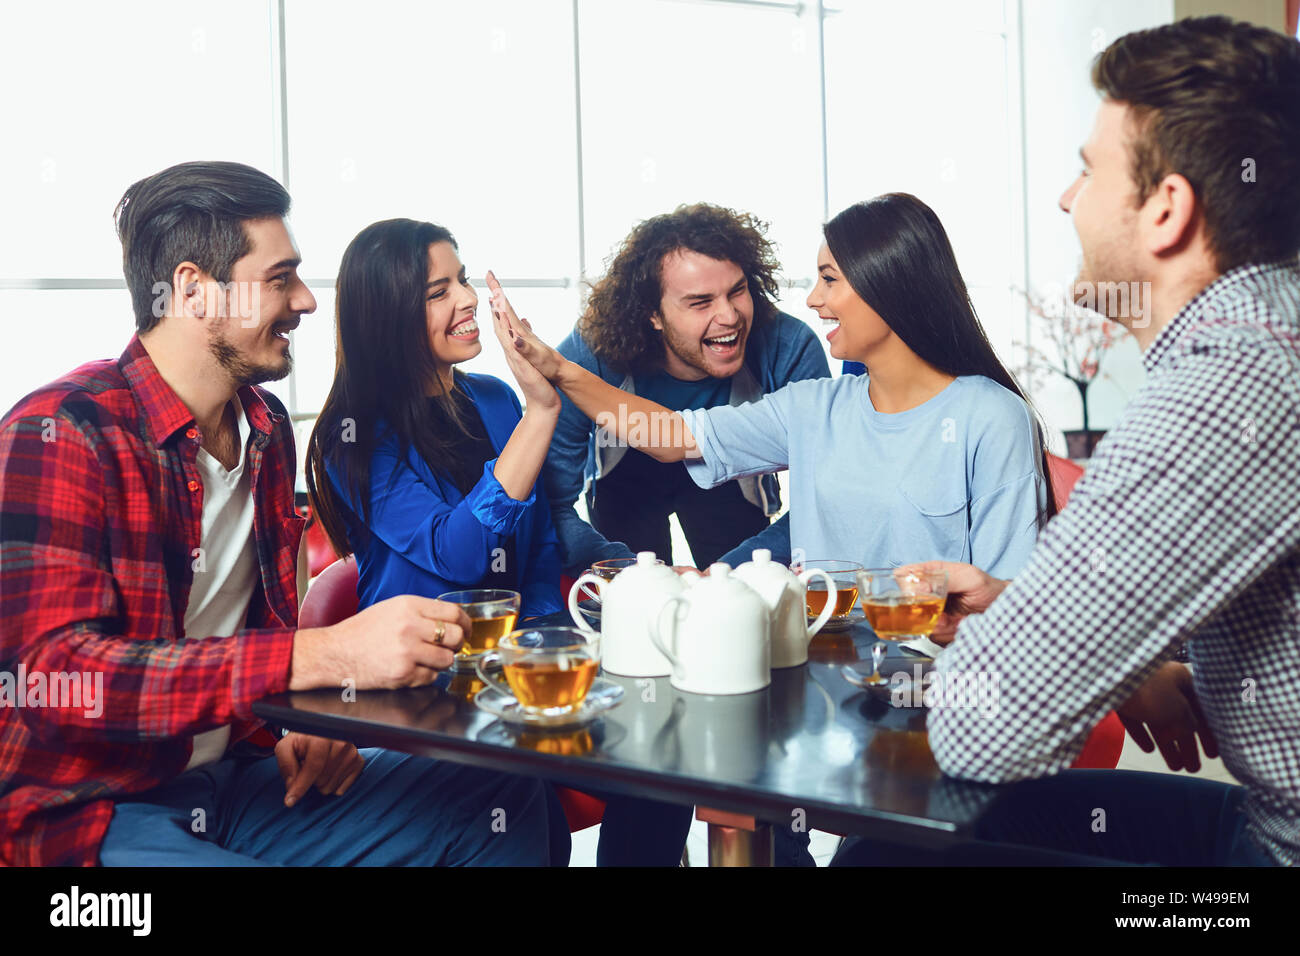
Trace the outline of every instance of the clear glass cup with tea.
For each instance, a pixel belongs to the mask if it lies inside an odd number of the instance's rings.
[[[457,654],[453,669],[471,669],[474,659],[496,647],[500,639],[514,630],[520,610],[521,596],[518,592],[501,589],[470,589],[443,593],[437,599],[462,606],[471,622],[471,631],[465,638]]]
[[[901,641],[930,636],[944,607],[947,595],[947,576],[945,572],[907,571],[892,569],[865,569],[857,574],[858,586],[867,621],[878,636],[883,640]]]
[[[600,636],[574,627],[548,626],[519,629],[501,638],[495,648],[478,659],[475,666],[480,678],[498,690],[514,697],[526,714],[550,717],[571,713],[581,706],[597,675],[600,664]],[[488,671],[498,664],[504,679]]]
[[[823,627],[823,631],[842,630],[850,625],[849,616],[858,598],[857,574],[863,570],[863,565],[851,561],[832,559],[816,559],[790,565],[793,573],[800,574],[806,570],[820,570],[826,573],[834,583],[836,590],[835,605],[831,616]],[[818,578],[809,581],[805,593],[807,615],[811,619],[818,617],[826,605],[829,593],[824,581]]]
[[[611,581],[622,571],[637,564],[636,557],[608,559],[593,563],[587,572],[607,581]],[[584,585],[582,593],[585,597],[599,603],[600,595],[589,589],[590,585]],[[657,558],[654,564],[663,565],[664,561]]]

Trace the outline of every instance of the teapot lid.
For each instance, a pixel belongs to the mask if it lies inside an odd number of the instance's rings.
[[[753,560],[742,564],[735,570],[735,575],[759,593],[769,605],[774,608],[780,604],[787,589],[798,587],[798,579],[787,567],[772,559],[771,551],[767,549],[755,549],[752,554]]]
[[[637,554],[635,563],[622,571],[612,580],[611,585],[627,580],[644,584],[659,581],[676,583],[678,579],[676,572],[659,561],[654,551],[642,551]]]
[[[752,599],[757,600],[762,604],[766,604],[761,595],[742,577],[732,573],[730,565],[724,562],[717,562],[708,566],[708,574],[688,582],[689,589],[702,595],[708,595],[710,600],[717,599],[733,600],[737,599],[748,600]]]
[[[772,559],[771,551],[767,549],[755,549],[752,554],[752,560],[739,565],[734,573],[753,585],[756,581],[779,581],[786,583],[797,580],[797,576],[787,567]]]

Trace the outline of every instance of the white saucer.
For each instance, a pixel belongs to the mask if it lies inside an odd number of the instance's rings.
[[[620,703],[625,693],[623,686],[604,678],[596,678],[581,705],[575,710],[567,713],[552,715],[531,714],[522,710],[516,698],[489,686],[480,691],[474,698],[476,705],[507,723],[518,726],[555,728],[575,726],[591,721]]]

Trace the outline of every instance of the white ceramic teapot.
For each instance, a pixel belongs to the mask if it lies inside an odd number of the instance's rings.
[[[650,632],[655,645],[672,664],[671,686],[686,692],[721,695],[750,693],[770,685],[770,615],[765,601],[724,563],[710,565],[708,577],[687,572],[682,578],[688,582],[683,593],[664,601]]]
[[[655,553],[647,551],[638,553],[636,563],[620,572],[610,581],[589,573],[583,574],[572,587],[568,599],[569,610],[575,623],[585,631],[594,632],[577,605],[584,584],[593,585],[599,594],[601,603],[602,669],[613,674],[632,677],[651,677],[666,676],[673,670],[670,662],[652,643],[651,630],[654,620],[666,601],[682,593],[684,587],[676,572],[657,561]]]
[[[757,548],[752,555],[752,561],[740,565],[733,573],[758,593],[767,605],[771,619],[771,665],[774,669],[803,665],[808,660],[808,647],[811,640],[822,628],[834,610],[836,598],[836,588],[833,580],[823,570],[811,569],[797,575],[781,564],[772,560],[770,550]],[[811,626],[807,624],[806,588],[808,581],[819,576],[824,579],[828,592],[824,608]]]

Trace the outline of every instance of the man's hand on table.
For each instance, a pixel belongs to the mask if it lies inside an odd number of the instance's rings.
[[[1116,712],[1128,733],[1144,752],[1151,753],[1157,746],[1170,769],[1196,772],[1201,768],[1196,739],[1198,735],[1207,758],[1218,757],[1217,742],[1200,708],[1189,669],[1181,663],[1169,662],[1162,665]]]
[[[359,776],[364,766],[364,759],[352,743],[291,732],[278,742],[275,748],[275,756],[286,788],[285,807],[292,807],[314,785],[324,795],[343,795]]]
[[[460,606],[409,594],[381,601],[332,626],[300,630],[295,634],[290,673],[289,690],[344,686],[348,680],[355,689],[382,689],[429,685],[441,672],[451,666],[455,652],[471,629],[469,618]]]
[[[930,637],[935,644],[944,645],[951,643],[955,637],[958,624],[968,614],[981,613],[989,607],[1010,582],[992,577],[980,569],[966,563],[939,561],[933,561],[902,566],[898,570],[903,572],[932,573],[941,571],[947,574],[947,597],[944,611],[940,616]]]

